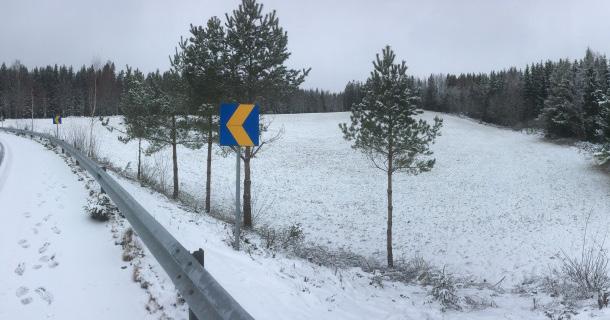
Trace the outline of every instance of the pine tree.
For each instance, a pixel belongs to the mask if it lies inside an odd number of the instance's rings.
[[[180,46],[182,50],[178,60],[174,61],[175,66],[180,69],[189,85],[192,104],[192,114],[199,117],[194,124],[195,128],[201,133],[207,145],[206,174],[205,207],[206,212],[210,213],[211,199],[211,188],[212,150],[213,144],[217,139],[218,125],[217,108],[226,96],[228,89],[227,81],[229,77],[225,66],[228,53],[225,38],[225,32],[221,21],[217,17],[213,17],[208,20],[206,27],[191,25],[190,31],[191,35],[186,41],[181,41]]]
[[[123,115],[124,135],[119,136],[119,140],[126,143],[134,139],[138,140],[137,180],[141,180],[141,168],[142,140],[147,138],[147,128],[146,126],[149,121],[148,116],[150,102],[144,76],[138,69],[134,71],[128,67],[125,76],[125,85],[120,100],[120,111]]]
[[[286,98],[295,91],[308,74],[309,70],[298,70],[288,69],[285,64],[290,55],[287,46],[288,37],[286,32],[281,28],[275,11],[263,14],[263,5],[258,3],[254,0],[242,0],[237,10],[233,11],[231,15],[226,14],[226,43],[229,54],[227,58],[228,71],[230,75],[229,97],[236,102],[245,103],[260,103],[263,113],[265,109],[265,102],[273,99]],[[276,135],[269,139],[261,137],[259,147],[246,147],[241,157],[244,162],[243,207],[244,227],[252,227],[251,188],[251,159],[255,157],[263,146],[275,140],[280,136]],[[268,125],[262,125],[260,133],[267,131]]]
[[[394,64],[395,54],[388,45],[377,58],[373,64],[374,68],[365,86],[365,95],[362,102],[353,106],[350,126],[344,123],[339,126],[345,139],[354,143],[352,147],[361,150],[372,162],[374,166],[387,173],[387,262],[389,267],[393,267],[392,236],[392,221],[393,215],[392,192],[392,175],[396,172],[404,172],[414,175],[431,170],[435,163],[435,159],[430,159],[432,152],[428,147],[440,133],[442,122],[440,118],[435,118],[432,126],[425,121],[416,117],[423,112],[417,108],[419,98],[415,93],[406,74],[407,67],[405,62]]]
[[[180,145],[197,145],[201,140],[192,131],[192,126],[188,112],[188,99],[184,81],[180,74],[175,70],[171,70],[162,74],[156,73],[147,75],[147,87],[149,91],[147,94],[150,104],[145,126],[146,138],[150,143],[146,151],[147,154],[155,153],[166,147],[171,147],[172,153],[173,175],[173,191],[172,196],[175,200],[179,195],[179,185],[178,170],[177,147]]]

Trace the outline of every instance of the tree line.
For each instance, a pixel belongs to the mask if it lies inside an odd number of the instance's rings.
[[[16,61],[9,65],[3,62],[0,66],[0,116],[7,118],[31,118],[33,109],[34,118],[49,118],[55,115],[72,116],[90,116],[96,102],[96,115],[101,116],[122,115],[124,111],[121,107],[121,95],[125,88],[127,70],[118,70],[113,62],[109,61],[103,64],[93,64],[75,69],[71,66],[59,65],[39,67],[29,69],[20,62]],[[342,93],[335,93],[318,89],[304,89],[298,88],[286,99],[274,99],[267,102],[266,113],[301,113],[334,112],[343,111]],[[149,76],[155,76],[156,72],[151,72]]]
[[[411,78],[420,98],[419,107],[425,110],[459,114],[489,123],[518,128],[543,128],[549,138],[572,138],[594,142],[606,142],[610,133],[610,74],[607,57],[587,49],[584,58],[572,61],[565,59],[528,64],[524,69],[513,68],[485,73],[446,74],[432,74],[426,79],[417,79]],[[364,98],[364,84],[353,80],[347,84],[343,93],[344,109],[349,110]]]
[[[609,119],[610,75],[607,57],[587,49],[584,58],[572,61],[565,59],[528,64],[524,69],[512,68],[505,70],[479,74],[441,75],[432,75],[425,81],[420,81],[421,87],[422,108],[429,110],[462,114],[489,123],[515,127],[535,127],[544,129],[548,137],[557,138],[573,138],[595,142],[604,142],[609,136],[610,117]]]
[[[122,90],[123,72],[117,73],[115,66],[111,61],[104,64],[96,63],[89,66],[83,66],[77,70],[69,66],[60,66],[56,65],[29,69],[18,61],[9,66],[4,63],[0,66],[0,114],[7,118],[27,118],[32,117],[32,110],[34,118],[44,118],[59,114],[79,116],[90,115],[96,104],[96,113],[103,115],[114,115],[119,114],[119,98]]]

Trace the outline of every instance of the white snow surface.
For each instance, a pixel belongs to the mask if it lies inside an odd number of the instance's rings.
[[[112,235],[103,223],[93,222],[82,210],[88,196],[85,188],[62,159],[36,142],[0,132],[0,141],[5,149],[5,158],[0,167],[0,218],[2,229],[0,233],[0,319],[156,319],[143,308],[148,299],[144,291],[132,281],[130,269],[122,269],[121,248],[114,245]]]
[[[515,284],[529,276],[544,272],[562,250],[569,254],[578,254],[582,243],[586,221],[589,216],[589,235],[603,238],[610,221],[610,178],[595,167],[594,161],[576,147],[546,142],[542,137],[481,124],[469,119],[451,115],[426,112],[423,117],[430,120],[437,115],[444,119],[442,135],[432,147],[437,161],[433,171],[416,176],[398,173],[394,177],[394,256],[409,258],[419,255],[458,274],[476,276],[494,283],[505,277],[504,283]],[[386,174],[373,167],[363,155],[343,139],[337,124],[349,121],[349,113],[327,113],[265,116],[271,123],[271,133],[284,129],[283,138],[274,144],[266,146],[252,162],[253,206],[258,213],[258,223],[282,227],[300,222],[308,241],[335,249],[343,249],[382,260],[385,256],[386,200]],[[212,183],[212,204],[214,209],[232,214],[234,199],[234,156],[223,158],[216,153],[213,160]],[[205,181],[205,150],[178,149],[180,189],[203,200]],[[101,155],[120,167],[135,169],[137,161],[137,142],[124,144],[116,139],[119,133],[106,130],[98,122],[96,131]],[[169,149],[162,154],[143,158],[150,164],[163,162],[167,169],[167,180],[171,188],[171,160]],[[65,135],[74,127],[88,126],[90,120],[86,118],[65,118],[61,129]],[[50,120],[37,120],[34,129],[51,133],[55,129]],[[121,117],[111,118],[111,125],[120,127]],[[13,120],[8,120],[7,125],[19,125]]]
[[[469,119],[426,112],[426,120],[438,115],[445,121],[441,136],[433,147],[437,163],[431,172],[415,176],[397,173],[394,182],[394,234],[395,256],[409,258],[419,255],[456,274],[473,276],[494,283],[505,277],[502,285],[508,288],[528,277],[545,273],[549,265],[555,265],[562,250],[571,255],[579,254],[587,219],[589,240],[603,240],[610,210],[610,178],[595,167],[592,158],[575,147],[546,142],[542,137],[479,124]],[[173,203],[124,179],[119,179],[130,192],[189,249],[204,248],[206,252],[206,267],[233,296],[257,318],[270,319],[287,314],[293,319],[427,319],[520,319],[545,318],[541,313],[531,312],[531,298],[494,296],[498,307],[476,312],[440,312],[437,303],[430,303],[423,288],[388,282],[383,289],[371,286],[369,276],[356,269],[335,271],[299,260],[246,255],[232,251],[221,239],[229,233],[227,226],[209,217],[184,211]],[[266,116],[272,120],[272,131],[285,130],[281,140],[264,148],[252,164],[254,208],[261,211],[257,223],[280,227],[300,222],[308,241],[334,249],[342,249],[383,260],[385,255],[386,183],[384,173],[372,167],[366,158],[342,138],[337,124],[350,121],[347,113]],[[231,214],[234,182],[234,158],[215,155],[213,162],[213,209]],[[181,189],[202,199],[205,177],[205,151],[179,148]],[[95,131],[100,144],[100,154],[119,167],[135,168],[138,145],[134,142],[124,144],[117,140],[117,131],[110,132],[98,124]],[[89,118],[65,118],[61,130],[65,134],[72,128],[88,126]],[[148,164],[163,162],[169,166],[169,152],[146,158]],[[36,131],[55,132],[50,120],[37,120]],[[25,121],[7,120],[7,125],[24,126]],[[111,118],[111,125],[120,126],[120,118]],[[167,296],[160,301],[171,301],[172,297]]]

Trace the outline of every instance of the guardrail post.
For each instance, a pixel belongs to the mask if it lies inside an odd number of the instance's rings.
[[[203,266],[204,266],[204,250],[200,248],[199,249],[193,252],[192,254],[195,259]],[[193,312],[189,309],[189,320],[199,320]]]
[[[107,172],[107,167],[105,166],[103,166],[101,167],[104,172]],[[102,195],[103,194],[104,194],[106,193],[104,189],[102,188],[104,187],[100,187]]]

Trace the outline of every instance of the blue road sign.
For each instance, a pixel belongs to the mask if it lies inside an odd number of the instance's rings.
[[[259,106],[251,104],[223,103],[220,107],[220,146],[257,146],[259,143]]]

